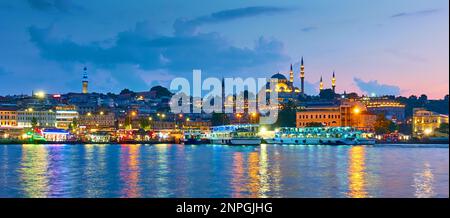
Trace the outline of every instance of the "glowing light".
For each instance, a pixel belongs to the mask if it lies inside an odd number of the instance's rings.
[[[433,130],[430,128],[426,129],[425,128],[424,133],[425,135],[429,135],[432,134]]]
[[[92,115],[89,111],[87,114],[87,116],[91,116]]]
[[[35,93],[35,96],[39,98],[44,98],[46,94],[44,93],[46,92],[40,91],[39,91]]]
[[[102,111],[101,110],[100,115],[104,115],[104,112]]]
[[[261,127],[260,130],[261,133],[263,133],[267,131],[267,128],[265,127]]]
[[[356,106],[353,110],[353,113],[358,114],[362,111],[358,108]]]
[[[136,116],[136,112],[134,111],[132,111],[131,114],[131,116],[134,116],[132,117]]]

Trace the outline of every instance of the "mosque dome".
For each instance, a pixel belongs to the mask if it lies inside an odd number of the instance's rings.
[[[283,75],[279,73],[275,74],[271,77],[271,79],[286,80],[287,82],[287,78]]]

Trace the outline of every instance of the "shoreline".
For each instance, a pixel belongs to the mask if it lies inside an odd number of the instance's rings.
[[[7,142],[1,142],[0,140],[0,145],[13,145],[34,144],[38,145],[40,144],[44,145],[49,144],[65,144],[69,145],[92,144],[101,144],[122,145],[145,144],[151,144],[149,145],[158,144],[180,144],[184,145],[184,143],[178,143],[175,141],[138,141],[116,142],[90,142],[76,141],[72,141],[50,142],[47,141],[43,142],[28,142],[30,141],[22,142],[17,141]],[[399,142],[385,142],[387,141],[379,142],[378,141],[374,144],[377,145],[389,144],[396,145],[405,145],[424,144],[426,145],[431,144],[429,145],[436,144],[449,144],[449,141],[421,141]],[[196,145],[203,145],[201,144],[193,144]],[[186,145],[190,145],[192,144],[188,144]]]

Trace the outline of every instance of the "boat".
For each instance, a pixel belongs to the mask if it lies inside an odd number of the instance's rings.
[[[350,127],[306,127],[302,128],[286,127],[281,127],[283,128],[276,129],[273,138],[264,138],[265,142],[269,144],[288,144],[311,145],[370,145],[375,144],[375,139],[373,134],[360,130]]]
[[[184,144],[207,144],[210,142],[208,138],[206,133],[200,130],[187,130],[183,132],[183,138],[182,140]]]
[[[253,124],[238,124],[236,125],[229,125],[217,126],[213,127],[209,136],[210,141],[214,144],[239,145],[261,145],[261,138],[258,134],[259,125]]]

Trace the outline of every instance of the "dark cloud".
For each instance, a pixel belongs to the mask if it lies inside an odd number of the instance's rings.
[[[202,25],[206,24],[210,24],[224,22],[237,19],[256,16],[263,15],[272,15],[281,13],[289,11],[289,9],[285,8],[265,6],[256,6],[254,7],[249,7],[225,10],[213,13],[209,15],[199,17],[192,19],[188,19],[184,18],[175,20],[177,21],[174,24],[174,28],[177,35],[191,34],[195,32],[196,28]]]
[[[301,29],[301,31],[305,32],[309,32],[319,29],[317,27],[313,26],[307,26],[309,27],[305,27]]]
[[[374,93],[377,95],[399,95],[400,93],[400,88],[397,86],[393,85],[381,84],[376,80],[374,80],[366,82],[358,78],[353,78],[354,81],[361,91],[365,92],[366,94],[370,94]]]
[[[216,33],[197,34],[192,36],[151,36],[143,34],[136,29],[119,33],[111,47],[103,47],[101,42],[94,42],[87,44],[79,44],[67,39],[57,39],[50,37],[50,29],[43,29],[35,27],[29,27],[29,33],[31,38],[31,42],[40,50],[41,56],[47,59],[62,62],[69,62],[92,63],[102,67],[110,68],[120,64],[131,64],[136,65],[145,70],[166,69],[173,71],[185,71],[197,67],[204,69],[219,71],[227,71],[260,65],[263,63],[272,63],[288,59],[283,54],[283,45],[280,41],[266,39],[261,37],[255,43],[254,48],[241,48],[230,45],[226,40]]]
[[[411,12],[403,12],[392,15],[391,18],[409,17],[412,16],[424,16],[433,14],[438,12],[440,10],[436,9],[428,9],[426,10],[417,11]]]
[[[72,0],[26,0],[30,6],[32,8],[41,11],[51,11],[64,12],[64,13],[83,10],[79,5],[74,4]]]
[[[81,44],[69,39],[51,37],[52,28],[40,28],[33,26],[28,28],[30,40],[38,49],[41,56],[48,60],[56,61],[62,65],[77,63],[94,65],[98,68],[108,69],[118,81],[124,82],[132,78],[143,77],[147,74],[164,71],[169,73],[167,77],[169,78],[173,75],[186,76],[194,69],[199,68],[206,72],[227,73],[274,65],[289,59],[284,53],[284,44],[277,40],[261,37],[255,40],[254,45],[249,47],[236,47],[219,34],[214,32],[206,33],[200,33],[165,35],[158,34],[150,28],[151,24],[144,22],[140,22],[132,29],[118,33],[115,37],[93,42]],[[253,8],[238,9],[219,12],[192,20],[197,25],[204,23],[212,23],[254,15],[275,13],[284,9],[265,7],[255,7]],[[125,65],[131,66],[126,73],[116,69]]]

